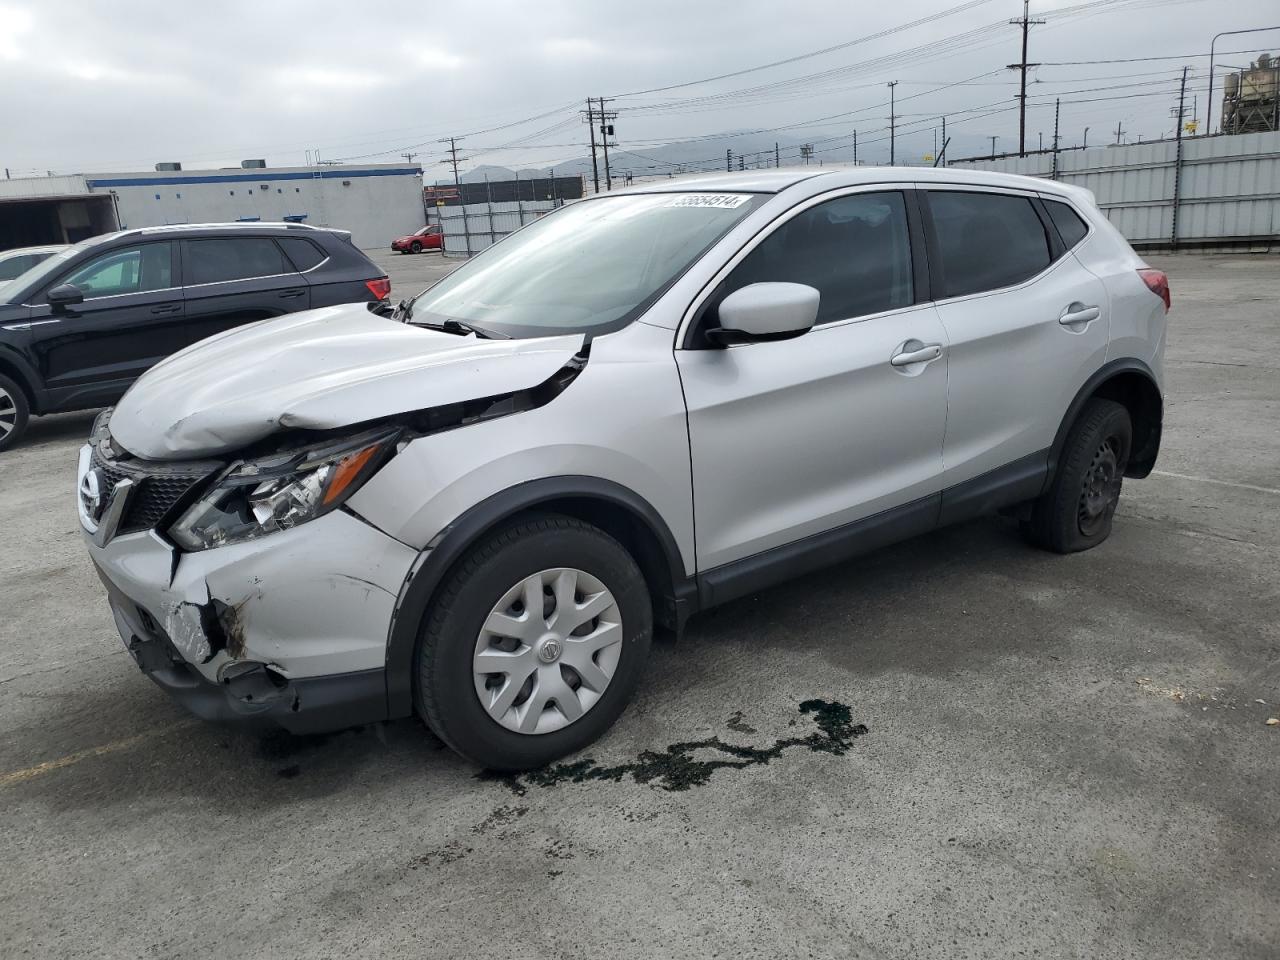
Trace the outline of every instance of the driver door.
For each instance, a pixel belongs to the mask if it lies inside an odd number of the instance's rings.
[[[903,191],[881,189],[816,199],[794,212],[738,260],[695,315],[693,333],[676,355],[686,399],[692,460],[698,567],[703,571],[739,561],[769,566],[813,549],[829,561],[854,551],[841,551],[843,540],[892,532],[889,540],[930,529],[937,521],[947,403],[947,340],[936,311],[915,282],[907,198]],[[818,288],[821,303],[814,329],[793,339],[710,349],[697,331],[716,326],[717,303],[735,289],[765,280],[799,283]],[[904,365],[894,357],[937,346],[936,358]]]
[[[145,370],[182,345],[183,301],[173,241],[161,240],[114,248],[72,268],[53,281],[49,288],[70,282],[84,293],[84,302],[54,309],[47,301],[47,290],[38,297],[31,311],[31,337],[40,372],[56,406],[89,406],[113,401]]]

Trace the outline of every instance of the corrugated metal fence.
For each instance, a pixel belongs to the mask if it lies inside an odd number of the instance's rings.
[[[444,241],[444,255],[449,256],[470,256],[562,204],[558,201],[518,201],[442,206],[435,207],[431,221],[442,224]]]
[[[1109,218],[1132,243],[1148,246],[1163,246],[1181,243],[1249,242],[1261,245],[1280,242],[1280,131],[1238,135],[1190,138],[1174,141],[1058,152],[1056,162],[1051,151],[1023,157],[957,161],[951,165],[1052,178],[1090,189]]]

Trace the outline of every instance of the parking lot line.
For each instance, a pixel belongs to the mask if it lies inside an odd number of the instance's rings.
[[[0,775],[0,788],[27,781],[88,759],[128,749],[151,738],[191,725],[191,721],[176,724],[159,731],[150,731],[123,738],[70,754],[29,767]]]
[[[1270,488],[1254,485],[1170,472],[1155,470],[1152,475],[1225,486],[1276,495],[1280,495],[1280,489]]]

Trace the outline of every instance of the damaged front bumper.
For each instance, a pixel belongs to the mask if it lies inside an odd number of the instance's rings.
[[[387,717],[385,671],[387,635],[398,593],[415,559],[417,552],[341,509],[294,528],[249,541],[194,553],[181,552],[152,529],[118,536],[102,542],[81,516],[90,556],[105,586],[120,637],[142,671],[195,714],[210,721],[251,720],[273,722],[296,732],[314,732],[383,719]]]

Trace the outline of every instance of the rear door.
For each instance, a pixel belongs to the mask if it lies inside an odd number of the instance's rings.
[[[974,188],[924,189],[927,229],[932,231],[931,265],[934,269],[938,312],[950,343],[948,413],[943,455],[947,488],[1000,468],[1024,469],[1033,487],[1066,410],[1083,382],[1105,362],[1109,321],[1106,293],[1102,283],[1067,251],[1035,194]]]
[[[285,256],[275,239],[268,236],[231,236],[182,240],[182,249],[188,344],[238,326],[309,308],[311,304],[310,286]]]
[[[695,335],[676,353],[687,405],[693,471],[698,565],[702,571],[745,558],[899,507],[921,505],[910,517],[924,530],[935,524],[941,471],[947,383],[945,335],[935,310],[916,281],[908,220],[910,207],[905,191],[881,188],[816,199],[798,208],[739,260],[700,309],[695,325],[716,326],[715,306],[727,294],[751,283],[773,281],[802,283],[817,288],[821,296],[817,325],[798,339],[704,349]],[[908,354],[928,357],[914,364],[900,362]]]
[[[145,370],[185,344],[182,291],[177,283],[176,250],[173,241],[159,240],[132,244],[100,253],[53,278],[31,306],[30,336],[39,371],[51,393],[51,406],[88,406],[112,400]],[[85,301],[55,311],[47,302],[48,289],[68,282],[83,291]]]

